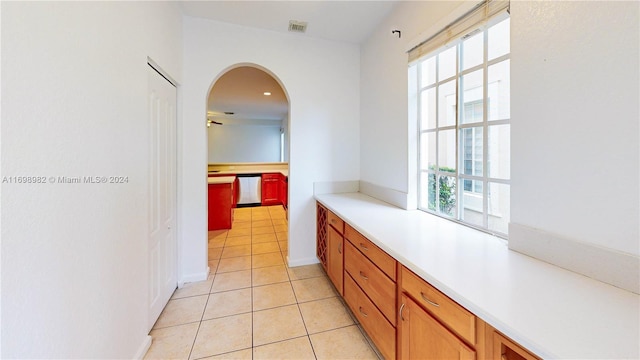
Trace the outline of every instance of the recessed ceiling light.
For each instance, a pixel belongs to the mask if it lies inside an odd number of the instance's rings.
[[[270,96],[271,94],[271,92],[264,92],[263,94],[266,96]]]

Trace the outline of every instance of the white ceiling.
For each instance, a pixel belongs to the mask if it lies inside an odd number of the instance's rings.
[[[367,1],[363,0],[347,1],[336,1],[332,0],[316,1],[212,1],[181,0],[180,4],[185,15],[203,18],[250,27],[282,32],[288,32],[289,20],[304,21],[309,23],[306,33],[298,35],[359,44],[366,39],[374,29],[391,11],[398,0]]]
[[[359,0],[351,1],[336,1],[332,0],[318,1],[246,1],[242,0],[230,1],[209,1],[181,0],[180,5],[185,15],[278,32],[287,33],[290,20],[303,21],[308,23],[307,31],[303,33],[290,33],[295,36],[316,38],[358,44],[364,41],[375,28],[391,11],[398,0],[366,1]],[[271,76],[255,68],[244,67],[235,69],[222,76],[215,84],[208,101],[208,118],[216,120],[228,125],[244,122],[248,124],[260,124],[260,122],[285,119],[288,111],[288,103],[282,89]],[[236,113],[231,116],[223,115],[226,110]],[[263,91],[272,91],[272,96],[264,96]]]

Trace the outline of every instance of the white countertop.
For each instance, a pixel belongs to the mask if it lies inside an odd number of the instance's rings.
[[[467,309],[535,354],[543,358],[576,359],[640,359],[640,296],[635,294],[535,259],[508,249],[505,241],[493,236],[417,210],[407,211],[359,193],[316,195],[316,199],[400,262]]]
[[[232,183],[234,182],[236,177],[234,176],[217,176],[213,177],[208,177],[208,184],[223,184]]]

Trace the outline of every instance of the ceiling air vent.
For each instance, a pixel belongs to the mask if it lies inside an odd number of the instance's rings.
[[[292,32],[305,33],[307,28],[308,23],[300,21],[290,20],[289,22],[289,26],[288,31]]]

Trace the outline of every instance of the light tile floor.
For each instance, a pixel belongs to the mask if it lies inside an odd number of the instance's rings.
[[[287,221],[285,212],[281,206],[234,209],[234,220],[231,230],[209,232],[209,265],[211,274],[206,281],[187,284],[175,292],[151,331],[153,342],[144,359],[381,359],[337,293],[319,264],[289,268],[286,262],[288,241],[286,229]]]

